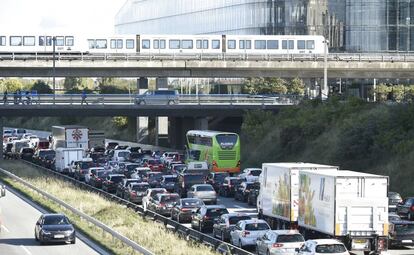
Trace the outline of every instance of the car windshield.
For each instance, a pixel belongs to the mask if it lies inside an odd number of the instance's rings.
[[[152,165],[159,164],[161,164],[160,160],[148,160],[148,163]]]
[[[94,163],[92,162],[81,162],[80,164],[80,168],[82,169],[86,169],[94,166]]]
[[[123,176],[111,176],[111,181],[114,182],[121,182],[123,178]]]
[[[325,254],[336,253],[341,253],[346,252],[346,248],[341,244],[326,244],[324,245],[320,245],[316,246],[316,252],[319,253]]]
[[[136,168],[140,166],[138,165],[134,165],[136,164],[132,165],[127,165],[126,167],[128,171],[132,171]]]
[[[165,195],[167,196],[162,196],[160,201],[164,203],[171,203],[178,202],[180,198],[178,195]]]
[[[33,149],[29,148],[24,148],[22,151],[22,153],[33,153]]]
[[[229,211],[225,208],[211,208],[207,210],[206,215],[212,217],[218,217],[222,215],[223,214],[229,213],[227,212]]]
[[[164,177],[164,182],[167,183],[172,182],[176,182],[176,179],[178,178],[174,177]]]
[[[187,174],[189,175],[184,175],[184,181],[186,182],[199,183],[201,182],[202,184],[204,180],[204,176],[202,175],[195,175]]]
[[[201,200],[197,199],[184,199],[186,200],[182,200],[182,206],[185,207],[199,207],[203,205],[204,204]]]
[[[269,226],[265,223],[250,223],[245,226],[245,230],[250,231],[255,231],[268,230],[269,228]]]
[[[398,235],[399,234],[413,234],[414,232],[414,224],[394,224],[394,228]]]
[[[102,177],[108,174],[108,172],[106,171],[98,171],[96,175],[99,177]]]
[[[238,223],[239,221],[244,220],[248,220],[252,218],[249,216],[232,216],[234,217],[229,217],[229,223],[230,225],[234,225]]]
[[[55,155],[55,151],[51,150],[47,150],[45,151],[39,151],[39,156],[42,157],[46,156],[47,155],[53,155],[53,156]]]
[[[125,158],[126,156],[127,158],[130,153],[125,151],[126,152],[120,152],[118,153],[118,157],[124,157]]]
[[[230,184],[232,185],[236,185],[241,183],[243,181],[240,179],[230,179]]]
[[[149,187],[149,185],[134,185],[133,187],[132,185],[132,190],[137,191],[146,191]]]
[[[175,171],[178,171],[179,172],[186,168],[186,166],[184,165],[178,165],[173,167]]]
[[[401,200],[401,198],[400,194],[392,192],[391,194],[391,192],[388,194],[390,200],[391,199],[397,199]]]
[[[18,129],[17,132],[19,134],[25,134],[26,132],[26,130],[22,129]]]
[[[221,173],[219,174],[215,174],[214,179],[218,180],[222,180],[220,181],[224,180],[224,178],[229,176],[229,174],[227,173]]]
[[[44,219],[44,225],[68,225],[69,223],[66,217],[64,216],[59,215],[55,216],[46,216]]]
[[[261,170],[251,170],[250,173],[250,175],[255,176],[260,176],[261,172]]]
[[[246,185],[246,189],[250,190],[252,189],[256,189],[260,187],[260,183],[249,183]]]
[[[202,191],[214,191],[213,187],[212,187],[208,185],[204,185],[202,186],[198,186],[196,189],[197,192]]]
[[[150,175],[149,178],[151,180],[157,180],[158,178],[158,180],[162,178],[162,173],[154,173]]]
[[[303,242],[305,241],[302,235],[298,234],[293,234],[289,235],[279,235],[277,238],[277,242],[280,243],[298,242]]]

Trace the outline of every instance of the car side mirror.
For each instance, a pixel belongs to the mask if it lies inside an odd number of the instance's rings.
[[[1,197],[4,197],[6,194],[6,187],[4,186],[1,187],[1,191],[0,194],[1,192]]]

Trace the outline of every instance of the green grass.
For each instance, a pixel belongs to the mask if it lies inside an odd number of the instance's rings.
[[[206,246],[192,242],[188,242],[171,232],[166,230],[162,224],[144,219],[131,209],[106,199],[95,193],[83,190],[67,182],[58,179],[42,171],[18,161],[0,161],[0,167],[9,171],[24,179],[40,189],[58,198],[88,215],[102,222],[108,226],[156,254],[168,255],[203,254],[215,254]],[[8,184],[26,194],[34,201],[51,209],[56,212],[62,212],[69,216],[78,228],[111,251],[116,254],[133,254],[131,250],[122,246],[121,242],[113,242],[112,237],[104,235],[94,227],[54,203],[31,191],[20,184],[10,179],[3,176],[2,177]]]

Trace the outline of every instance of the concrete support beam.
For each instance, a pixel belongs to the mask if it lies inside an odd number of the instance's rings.
[[[159,89],[168,89],[168,78],[161,77],[157,77],[159,78],[156,78],[156,87],[157,91]]]
[[[148,117],[137,117],[136,120],[136,137],[137,143],[141,143],[145,144],[149,142],[148,139],[148,131],[149,133],[148,126]]]
[[[208,120],[207,118],[196,118],[195,121],[195,129],[198,130],[207,130],[209,129]]]
[[[185,148],[186,140],[186,135],[187,131],[194,129],[195,129],[195,120],[196,119],[192,118],[174,117],[176,118],[169,118],[169,140],[171,148],[182,150]]]

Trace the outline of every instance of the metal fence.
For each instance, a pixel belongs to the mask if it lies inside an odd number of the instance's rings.
[[[202,243],[214,249],[225,246],[231,254],[238,255],[252,255],[254,254],[235,246],[193,229],[185,226],[179,223],[178,222],[149,210],[144,210],[142,206],[135,204],[121,198],[120,198],[113,194],[104,191],[70,177],[49,169],[40,166],[28,161],[22,160],[25,163],[47,172],[63,180],[68,181],[77,186],[81,188],[86,190],[95,192],[111,200],[125,205],[128,207],[133,209],[140,215],[144,218],[150,218],[154,220],[162,223],[168,231],[173,231],[187,240],[191,240],[193,241]]]

